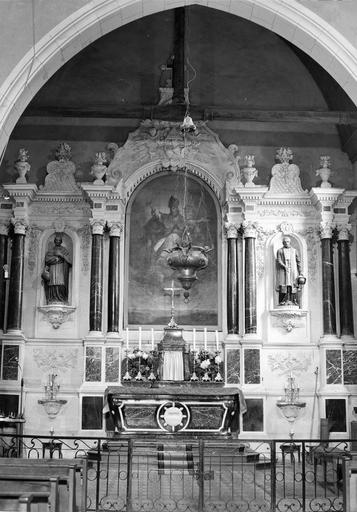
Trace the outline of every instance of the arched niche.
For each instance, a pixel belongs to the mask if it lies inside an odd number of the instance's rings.
[[[148,178],[139,185],[129,200],[126,217],[126,239],[128,243],[126,249],[126,323],[131,326],[144,325],[161,327],[170,321],[170,293],[164,288],[169,288],[174,281],[174,288],[180,288],[180,295],[175,298],[175,319],[180,326],[205,326],[213,328],[219,326],[219,268],[220,254],[218,240],[219,235],[218,222],[220,218],[218,200],[209,187],[202,180],[190,173],[185,168],[174,172],[163,170]],[[185,304],[180,283],[176,278],[176,273],[166,263],[167,253],[180,239],[185,225],[189,228],[193,245],[210,247],[208,268],[198,272],[198,279],[191,288],[189,302]]]

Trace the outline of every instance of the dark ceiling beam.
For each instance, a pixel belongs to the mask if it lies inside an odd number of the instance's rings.
[[[196,107],[192,104],[189,111],[194,120],[223,121],[244,121],[278,123],[286,122],[293,123],[313,123],[343,125],[357,125],[357,111],[316,111],[270,110],[242,109],[222,107]],[[174,105],[166,106],[152,106],[130,105],[117,107],[109,106],[90,106],[74,108],[48,107],[33,109],[29,108],[24,112],[23,117],[29,116],[34,117],[43,116],[47,117],[106,118],[151,119],[181,121],[185,113],[185,105]]]
[[[185,6],[180,8],[175,9],[174,26],[174,31],[175,35],[174,42],[173,75],[172,77],[173,95],[173,103],[181,104],[185,104],[185,95],[184,91],[185,87]]]

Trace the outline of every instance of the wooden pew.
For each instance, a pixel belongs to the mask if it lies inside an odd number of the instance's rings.
[[[42,492],[24,493],[21,491],[16,492],[10,492],[0,493],[0,512],[6,512],[10,511],[15,512],[42,512],[42,510],[48,512],[49,508],[49,503],[50,495],[46,492]]]
[[[68,485],[68,506],[65,510],[71,512],[75,510],[77,505],[78,510],[85,512],[87,491],[87,460],[82,458],[74,459],[30,459],[8,458],[6,459],[0,458],[0,480],[3,469],[14,471],[31,472],[38,475],[57,476],[60,478],[60,484],[64,482]],[[64,500],[63,491],[60,485],[60,508]]]
[[[14,474],[2,472],[0,479],[0,494],[1,500],[10,500],[15,498],[19,499],[23,494],[31,494],[35,497],[46,501],[46,507],[41,510],[48,510],[49,505],[51,512],[59,512],[58,504],[58,491],[59,479],[56,477],[25,475],[20,473]]]

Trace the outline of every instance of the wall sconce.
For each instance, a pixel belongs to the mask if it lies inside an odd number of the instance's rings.
[[[62,406],[68,402],[57,398],[58,392],[60,388],[60,385],[56,384],[56,380],[57,374],[49,374],[47,383],[45,386],[45,398],[41,400],[38,400],[38,403],[44,406],[44,408],[50,419],[55,418],[59,412]]]
[[[289,375],[286,387],[284,388],[285,396],[277,401],[277,406],[282,412],[285,417],[289,423],[294,423],[298,416],[301,410],[306,407],[306,403],[299,400],[300,387],[299,389],[292,374]],[[293,428],[291,428],[290,437],[292,438],[294,434]]]

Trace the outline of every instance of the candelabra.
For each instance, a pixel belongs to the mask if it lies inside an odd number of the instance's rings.
[[[38,403],[44,406],[44,408],[50,419],[55,418],[59,412],[62,406],[68,402],[65,400],[58,399],[57,396],[60,386],[59,384],[56,384],[56,380],[57,374],[49,374],[47,384],[44,385],[45,390],[45,398],[41,400],[38,400]]]
[[[277,405],[282,412],[284,416],[291,425],[290,436],[292,438],[294,434],[293,425],[298,416],[302,409],[306,407],[306,403],[300,401],[299,397],[300,389],[297,385],[295,379],[292,374],[289,375],[287,384],[284,389],[285,396],[277,401]]]

